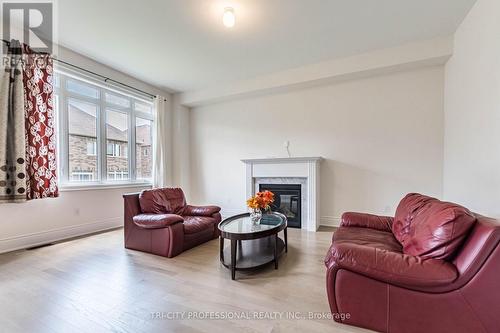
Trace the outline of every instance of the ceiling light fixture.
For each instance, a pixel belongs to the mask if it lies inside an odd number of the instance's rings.
[[[234,9],[231,7],[226,7],[223,14],[222,21],[225,27],[226,26],[228,28],[232,28],[235,24],[235,16]]]

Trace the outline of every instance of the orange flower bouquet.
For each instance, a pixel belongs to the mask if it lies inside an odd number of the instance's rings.
[[[251,215],[252,221],[260,220],[262,214],[261,210],[270,210],[270,206],[274,201],[274,193],[266,190],[266,191],[259,192],[254,196],[248,199],[246,203],[248,207],[252,210]]]

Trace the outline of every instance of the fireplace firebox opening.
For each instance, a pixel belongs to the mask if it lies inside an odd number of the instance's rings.
[[[259,184],[259,191],[269,190],[275,194],[274,202],[271,206],[271,210],[284,214],[287,218],[289,227],[297,228],[301,228],[301,207],[302,203],[301,192],[301,184]]]

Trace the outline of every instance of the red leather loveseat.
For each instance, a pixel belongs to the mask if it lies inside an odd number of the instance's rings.
[[[128,194],[123,195],[125,208],[124,219],[125,247],[129,249],[137,250],[167,257],[174,257],[186,250],[218,237],[219,233],[217,225],[221,220],[220,207],[214,206],[195,206],[187,205],[183,191],[179,188],[160,188],[162,189],[145,190],[140,193]]]
[[[474,214],[463,207],[418,194],[409,194],[400,202],[394,218],[357,213],[345,213],[342,218],[341,226],[334,234],[332,243],[325,260],[327,271],[326,281],[329,304],[335,320],[341,322],[382,332],[423,332],[428,333],[441,332],[500,332],[500,221]]]

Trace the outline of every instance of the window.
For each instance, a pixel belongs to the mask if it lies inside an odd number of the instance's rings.
[[[108,173],[108,179],[115,180],[124,180],[128,179],[128,173],[124,171],[109,170]]]
[[[68,154],[69,160],[68,167],[71,174],[70,180],[77,182],[98,180],[98,161],[96,153],[92,153],[93,148],[89,151],[89,145],[95,143],[97,138],[97,122],[98,104],[91,103],[73,98],[67,98],[68,126]],[[91,175],[90,178],[80,177],[79,174]]]
[[[55,101],[59,132],[59,161],[61,166],[60,178],[62,183],[83,183],[87,182],[100,183],[136,181],[150,181],[152,173],[152,145],[153,105],[147,98],[143,99],[104,85],[100,82],[95,82],[82,76],[56,71],[54,79],[57,84],[55,88]]]
[[[108,103],[127,108],[129,108],[131,104],[130,99],[121,97],[114,94],[106,93],[106,100]]]
[[[87,155],[90,156],[95,156],[97,153],[97,142],[94,140],[96,139],[89,139],[87,142]]]
[[[135,102],[134,105],[134,109],[139,112],[142,112],[151,114],[152,112],[152,105],[142,104],[144,103]]]
[[[146,119],[140,117],[136,117],[135,126],[136,148],[136,167],[137,179],[151,179],[151,172],[152,158],[150,153],[152,144],[152,120]]]
[[[113,141],[112,140],[108,140],[107,145],[107,156],[118,157],[123,156],[121,157],[125,157],[127,156],[126,151],[127,153],[126,146],[126,142],[118,143],[113,143]],[[125,144],[125,147],[122,147],[121,144]]]
[[[124,180],[126,174],[128,178],[128,170],[129,164],[127,151],[128,149],[128,113],[106,110],[106,127],[107,149],[107,173],[111,180]],[[110,175],[119,175],[119,178]]]
[[[92,181],[94,180],[94,176],[92,172],[78,171],[73,171],[71,174],[71,179],[75,181]]]
[[[98,98],[99,96],[99,89],[83,82],[77,80],[71,79],[67,79],[66,82],[66,89],[68,92],[72,92],[80,95],[92,98]]]

